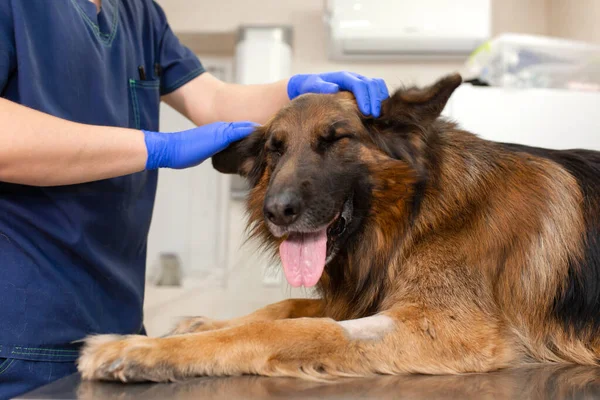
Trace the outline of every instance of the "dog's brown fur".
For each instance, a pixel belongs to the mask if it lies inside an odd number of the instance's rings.
[[[599,296],[592,291],[599,283],[600,254],[596,241],[600,216],[599,155],[593,152],[561,153],[488,142],[458,128],[455,124],[438,118],[449,97],[462,80],[454,74],[428,88],[400,90],[383,103],[383,117],[376,119],[362,117],[349,94],[301,96],[253,135],[214,158],[216,168],[228,172],[237,172],[249,178],[253,186],[247,202],[253,234],[275,248],[281,242],[270,233],[263,215],[263,204],[276,170],[279,176],[313,160],[307,149],[318,148],[324,128],[343,118],[346,132],[352,132],[352,138],[339,140],[331,152],[340,162],[365,167],[362,176],[368,178],[368,201],[360,227],[326,268],[317,288],[320,300],[288,300],[267,307],[245,317],[223,322],[200,318],[183,321],[168,338],[100,336],[88,339],[78,366],[85,379],[168,381],[191,376],[256,374],[324,379],[333,377],[409,373],[447,374],[488,371],[530,362],[563,362],[595,365],[600,351],[600,343],[594,332],[600,321]],[[266,150],[273,142],[287,141],[288,163],[276,168],[278,153]]]

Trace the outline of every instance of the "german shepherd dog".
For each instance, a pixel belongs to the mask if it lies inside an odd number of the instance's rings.
[[[253,186],[248,198],[251,234],[279,253],[288,282],[293,286],[316,286],[319,299],[291,299],[265,307],[248,316],[226,321],[195,318],[182,321],[169,336],[160,338],[103,335],[87,338],[78,365],[84,379],[135,381],[171,381],[189,377],[251,374],[319,379],[401,373],[450,374],[488,371],[530,363],[555,362],[597,365],[600,352],[600,162],[600,153],[586,150],[556,151],[485,141],[439,116],[452,93],[461,83],[461,76],[451,74],[429,87],[400,89],[383,103],[381,118],[364,117],[351,94],[302,95],[279,112],[271,121],[214,157],[213,166],[221,172],[242,174]]]

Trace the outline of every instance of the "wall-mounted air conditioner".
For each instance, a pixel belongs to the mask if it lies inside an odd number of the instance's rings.
[[[419,59],[428,58],[441,59],[464,58],[490,37],[491,31],[491,0],[325,0],[325,19],[329,35],[329,43],[330,57],[335,60],[352,60]]]

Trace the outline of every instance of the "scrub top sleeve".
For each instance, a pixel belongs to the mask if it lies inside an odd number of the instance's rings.
[[[16,54],[15,49],[14,26],[11,1],[5,0],[0,2],[0,96],[4,93],[8,80],[11,75],[16,69]]]
[[[161,95],[165,95],[170,93],[202,74],[205,70],[198,58],[193,52],[183,45],[171,30],[163,10],[159,5],[153,2],[156,18],[158,19],[157,28],[161,30],[160,35],[160,42],[158,52],[160,65],[162,69],[161,80]]]

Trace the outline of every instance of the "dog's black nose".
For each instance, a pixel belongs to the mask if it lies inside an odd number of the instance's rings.
[[[273,224],[280,226],[286,226],[291,224],[299,218],[303,208],[301,195],[295,191],[289,190],[285,190],[275,194],[267,196],[264,207],[264,214]]]

